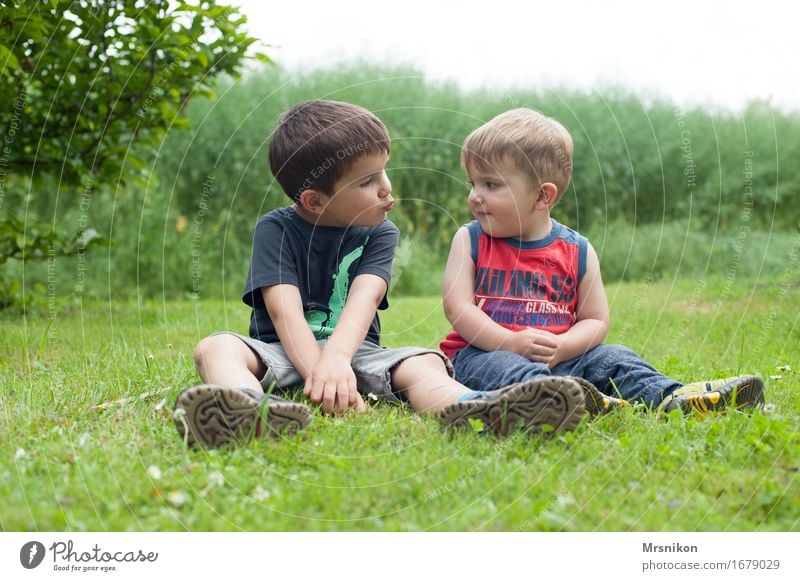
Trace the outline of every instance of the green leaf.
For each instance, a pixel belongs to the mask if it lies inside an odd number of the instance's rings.
[[[485,424],[481,419],[475,418],[467,418],[470,427],[474,432],[478,433],[482,432],[485,428]]]
[[[6,46],[0,45],[0,69],[0,74],[9,75],[14,71],[20,70],[20,65],[18,60],[16,57]]]

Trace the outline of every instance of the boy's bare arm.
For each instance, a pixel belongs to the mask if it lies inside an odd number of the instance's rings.
[[[305,319],[299,290],[296,286],[288,284],[279,284],[260,289],[270,318],[274,325],[279,339],[289,359],[302,377],[306,379],[318,363],[321,352],[314,336]]]
[[[346,302],[335,329],[322,351],[319,361],[306,382],[305,390],[313,402],[322,402],[323,410],[327,412],[342,412],[351,407],[355,407],[361,412],[366,407],[357,389],[356,380],[351,365],[352,358],[364,340],[380,303],[387,290],[387,283],[382,277],[370,274],[363,274],[355,277],[350,288]]]
[[[501,350],[512,351],[522,354],[523,342],[519,334],[503,327],[495,322],[475,304],[474,284],[475,270],[471,255],[470,236],[466,227],[461,227],[454,236],[445,270],[444,279],[443,300],[445,315],[462,338],[475,347],[486,351]]]

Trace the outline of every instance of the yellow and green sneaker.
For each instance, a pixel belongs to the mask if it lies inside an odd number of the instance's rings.
[[[583,378],[572,376],[568,377],[579,384],[583,391],[585,396],[585,409],[592,419],[615,410],[630,405],[628,401],[604,394],[591,383]]]
[[[681,409],[686,413],[694,413],[703,416],[710,412],[720,412],[730,408],[741,409],[762,407],[764,403],[764,384],[760,377],[752,375],[744,375],[736,377],[687,384],[672,393],[658,406],[658,411],[667,413],[675,409]]]

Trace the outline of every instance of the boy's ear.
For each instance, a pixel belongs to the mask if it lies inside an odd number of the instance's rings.
[[[540,210],[552,208],[556,201],[558,194],[558,188],[553,183],[545,182],[540,184],[536,192],[535,208]]]
[[[321,191],[313,189],[306,189],[299,195],[298,202],[301,207],[308,212],[317,216],[321,214],[327,203],[328,197]]]

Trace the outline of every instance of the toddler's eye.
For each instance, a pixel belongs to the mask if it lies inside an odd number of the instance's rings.
[[[365,187],[372,183],[374,179],[373,177],[370,177],[360,184],[361,187]]]
[[[487,181],[486,183],[485,181],[485,187],[490,190],[495,188],[496,186],[497,188],[497,184],[494,182]]]

